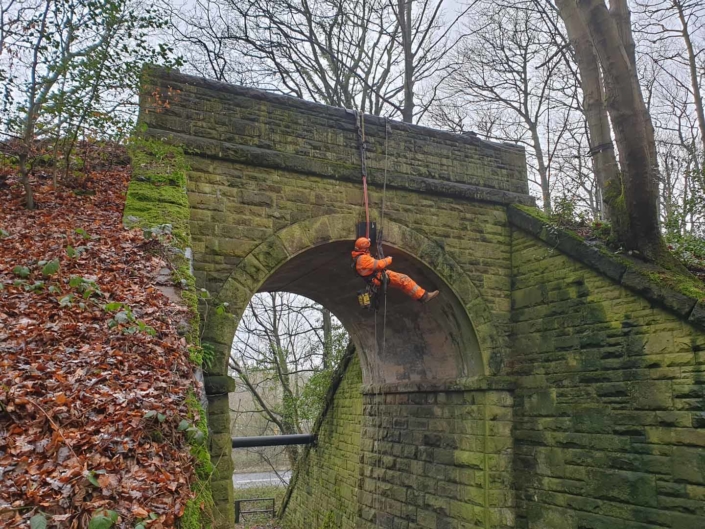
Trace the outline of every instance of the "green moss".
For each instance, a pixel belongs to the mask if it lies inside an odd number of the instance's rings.
[[[189,205],[185,187],[188,168],[182,148],[151,138],[136,136],[130,140],[128,151],[131,157],[133,176],[128,190],[123,218],[136,217],[137,221],[133,224],[145,229],[165,224],[172,224],[172,233],[176,241],[176,245],[183,249],[187,246],[190,238],[188,225],[189,219]]]
[[[157,186],[147,182],[132,181],[129,185],[124,212],[124,219],[132,216],[137,217],[137,221],[131,225],[147,229],[166,224],[172,224],[172,233],[176,241],[176,245],[183,248],[187,245],[188,235],[189,209],[185,189],[166,185]]]
[[[208,433],[206,413],[195,394],[191,391],[186,400],[186,404],[188,411],[188,418],[202,434],[200,441],[192,437],[190,441],[190,450],[195,462],[196,479],[192,485],[194,497],[187,502],[180,524],[181,529],[198,529],[211,527],[213,516],[212,511],[213,503],[210,485],[210,477],[213,471],[213,467],[207,445]]]
[[[653,272],[646,274],[651,280],[665,285],[674,290],[692,298],[703,300],[705,299],[705,285],[700,281],[693,277],[688,277],[671,271],[663,270],[664,271]]]
[[[549,223],[551,222],[550,218],[546,215],[539,209],[535,207],[518,204],[513,204],[512,207],[514,207],[533,217],[534,217],[544,222]]]
[[[209,488],[202,488],[196,491],[196,496],[187,502],[185,506],[184,512],[179,522],[179,526],[183,529],[200,529],[212,527],[212,512],[213,502]]]
[[[213,471],[213,467],[207,447],[208,432],[206,414],[195,394],[191,393],[187,398],[186,403],[189,413],[188,417],[203,435],[200,442],[195,440],[191,442],[191,452],[196,462],[196,472],[200,480],[208,480]]]
[[[184,187],[186,183],[187,173],[189,169],[181,147],[169,144],[159,140],[142,135],[135,135],[130,141],[128,148],[132,162],[133,174],[141,181],[177,187]]]
[[[147,229],[166,224],[172,225],[173,244],[182,249],[190,247],[189,206],[186,190],[187,166],[183,152],[180,148],[151,138],[135,137],[130,141],[129,152],[132,161],[133,177],[128,190],[123,218],[136,217],[130,225]],[[202,435],[189,437],[190,452],[194,460],[196,478],[192,484],[193,498],[187,502],[183,515],[179,521],[179,526],[185,529],[211,528],[213,517],[213,503],[210,481],[213,468],[207,444],[208,435],[207,414],[192,390],[185,401],[189,418]],[[172,277],[175,284],[180,286],[183,303],[187,306],[191,313],[190,329],[186,336],[190,359],[195,365],[200,366],[203,360],[198,331],[200,322],[195,280],[190,271],[190,264],[183,255],[173,254],[170,259],[174,271]]]
[[[620,263],[628,269],[638,273],[652,281],[689,297],[701,300],[705,299],[705,284],[695,277],[684,275],[679,272],[647,264],[626,256],[615,253],[604,245],[592,246],[607,258]],[[584,243],[584,239],[570,230],[552,225],[551,220],[536,208],[514,204],[514,207],[544,223],[543,231],[552,230],[557,230]]]

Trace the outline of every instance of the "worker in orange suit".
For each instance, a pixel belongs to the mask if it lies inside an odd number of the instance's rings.
[[[383,259],[375,259],[370,253],[371,242],[369,238],[361,237],[356,240],[354,250],[352,256],[357,274],[367,280],[370,280],[377,287],[381,286],[383,273],[387,275],[389,285],[402,291],[413,299],[425,303],[438,296],[439,291],[427,292],[407,275],[398,273],[388,269],[392,262],[392,257],[387,257]]]

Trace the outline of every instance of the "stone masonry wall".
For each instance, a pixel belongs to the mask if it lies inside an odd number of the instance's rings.
[[[303,175],[283,170],[273,171],[199,157],[191,156],[187,158],[191,168],[188,185],[194,255],[194,271],[200,287],[205,288],[215,295],[232,272],[234,267],[267,237],[292,224],[325,215],[346,214],[356,217],[360,214],[361,190],[359,184]],[[442,243],[446,251],[459,262],[500,322],[507,323],[510,305],[510,231],[504,206],[485,203],[469,203],[458,199],[429,197],[411,191],[387,190],[385,219],[399,223]],[[381,194],[373,189],[370,196],[371,206],[376,212],[381,205]]]
[[[188,185],[194,255],[194,270],[200,288],[207,288],[214,298],[239,262],[269,236],[286,227],[308,219],[337,214],[360,215],[362,200],[359,151],[354,116],[345,110],[157,69],[149,75],[149,85],[142,94],[140,121],[148,127],[146,133],[183,145],[190,152]],[[500,334],[507,332],[510,284],[510,232],[506,214],[506,203],[530,204],[523,149],[509,145],[484,142],[473,136],[464,136],[391,121],[387,125],[381,118],[366,116],[367,159],[372,217],[380,218],[382,180],[387,165],[386,217],[434,240],[463,267],[495,317]]]
[[[318,432],[318,445],[310,450],[296,472],[294,489],[283,518],[284,527],[288,529],[352,529],[356,528],[361,423],[362,409],[362,397],[361,393],[362,375],[359,361],[356,355],[348,366],[338,387],[332,405],[328,410]]]
[[[289,529],[348,528],[439,529],[443,528],[592,529],[702,528],[705,514],[705,302],[653,282],[649,268],[639,272],[511,204],[529,204],[523,150],[367,116],[366,125],[372,217],[379,218],[385,165],[387,169],[386,220],[408,236],[397,246],[436,273],[463,304],[487,363],[463,380],[361,388],[360,364],[353,361],[320,427],[318,448],[310,450],[293,486],[284,521]],[[288,260],[319,243],[346,240],[361,212],[360,160],[353,115],[346,111],[156,69],[142,95],[140,120],[148,136],[183,145],[188,154],[187,186],[196,281],[211,293],[211,304],[229,303],[221,314],[208,313],[203,339],[215,348],[217,360],[210,369],[211,380],[223,380],[236,322],[251,296]],[[209,390],[213,495],[220,513],[216,527],[232,527],[232,492],[227,384]],[[447,318],[434,330],[442,336]],[[423,353],[433,360],[432,346]]]
[[[517,528],[538,529],[668,528],[691,529],[704,527],[705,511],[705,335],[688,324],[529,235],[515,229],[513,236],[513,356],[508,368],[517,378],[514,415],[514,482],[517,493]]]
[[[308,220],[344,214],[352,219],[360,216],[362,199],[357,131],[352,113],[291,98],[217,83],[156,68],[147,74],[140,104],[140,124],[146,126],[145,135],[183,146],[190,169],[187,178],[194,271],[198,287],[209,290],[209,308],[227,301],[227,313],[219,316],[211,309],[202,337],[217,353],[208,375],[227,376],[227,361],[236,321],[272,264],[260,262],[266,251],[254,257],[251,252],[275,233]],[[500,370],[509,325],[511,252],[506,203],[530,204],[523,148],[485,142],[471,136],[461,136],[366,116],[366,131],[372,216],[380,219],[381,187],[387,166],[386,218],[436,243],[441,253],[452,259],[477,291],[465,300],[467,311],[472,313],[479,339],[495,370]],[[212,476],[214,495],[220,516],[215,525],[225,528],[232,524],[229,505],[232,493],[226,394],[211,395],[210,420],[215,427],[209,440],[216,468]],[[235,276],[237,287],[219,299],[224,284]]]
[[[366,394],[361,445],[360,516],[357,527],[362,529],[385,528],[403,529],[440,528],[514,528],[513,504],[514,500],[511,490],[512,444],[511,434],[512,398],[508,391],[456,391],[437,391],[404,393]]]
[[[323,175],[358,182],[360,178],[360,158],[354,114],[344,109],[313,103],[299,99],[197,78],[170,71],[156,69],[150,79],[160,93],[154,104],[159,111],[142,116],[152,129],[171,133],[203,154],[255,166],[277,168],[287,167],[302,173]],[[418,178],[475,186],[526,195],[528,191],[524,150],[514,145],[483,142],[473,135],[462,135],[391,121],[385,134],[385,119],[372,116],[365,116],[365,130],[371,183],[380,183],[382,172],[386,164],[389,179],[395,185],[413,186],[422,184],[452,192],[453,186],[442,188]]]

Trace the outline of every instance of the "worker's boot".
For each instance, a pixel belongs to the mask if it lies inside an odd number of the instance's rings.
[[[423,296],[420,298],[420,302],[425,304],[439,295],[439,291],[437,289],[436,291],[430,292],[425,292]]]

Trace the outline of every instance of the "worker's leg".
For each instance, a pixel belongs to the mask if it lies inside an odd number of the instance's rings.
[[[419,300],[424,295],[426,291],[422,288],[407,275],[394,272],[390,270],[385,270],[388,277],[388,282],[391,287],[399,289],[415,300]]]

